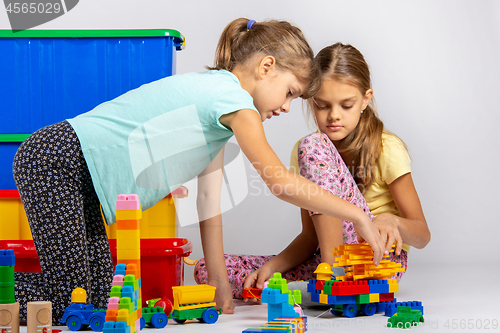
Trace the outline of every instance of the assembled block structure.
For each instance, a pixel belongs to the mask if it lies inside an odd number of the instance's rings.
[[[13,250],[0,250],[0,331],[3,333],[19,333],[19,303],[15,301],[15,290],[14,271],[15,259]]]
[[[138,196],[134,194],[128,195],[120,194],[117,198],[116,206],[117,252],[117,263],[106,314],[106,321],[104,325],[104,329],[105,333],[131,333],[140,332],[142,313],[142,308],[140,270],[140,220],[142,216],[142,211],[140,207]]]
[[[269,279],[268,286],[261,291],[261,303],[268,303],[268,323],[256,328],[250,328],[243,331],[245,333],[272,332],[302,333],[307,331],[307,317],[302,317],[299,313],[295,311],[294,306],[302,303],[301,294],[300,290],[289,291],[286,279],[282,278],[281,273],[278,272],[273,274],[273,278]]]
[[[311,294],[311,301],[331,305],[331,313],[348,317],[355,317],[359,310],[365,315],[370,316],[377,312],[384,311],[387,304],[395,303],[394,293],[398,291],[398,285],[397,280],[390,278],[397,272],[403,271],[399,264],[390,261],[387,254],[378,266],[373,265],[373,253],[369,244],[345,244],[333,249],[333,255],[336,259],[332,266],[336,267],[343,266],[346,274],[335,278],[337,280],[331,280],[331,269],[328,264],[323,263],[319,265],[316,271],[317,279],[310,279],[306,290]]]

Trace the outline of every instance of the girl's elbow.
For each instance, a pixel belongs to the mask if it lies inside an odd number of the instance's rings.
[[[414,246],[418,249],[422,249],[426,247],[429,243],[431,239],[431,234],[429,230],[427,230],[427,231],[423,236],[421,239],[420,244],[419,242],[418,246]]]

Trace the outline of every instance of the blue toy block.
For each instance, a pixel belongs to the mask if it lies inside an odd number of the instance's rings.
[[[394,302],[390,304],[387,305],[385,309],[385,316],[391,317],[397,312],[397,308],[400,306],[406,306],[411,308],[411,310],[417,310],[421,311],[423,316],[423,309],[422,302],[418,301],[410,301],[408,302]]]
[[[102,333],[115,333],[115,322],[113,321],[106,321],[104,324]]]
[[[283,303],[285,302],[288,303],[288,293],[282,294],[281,293],[279,289],[264,288],[261,295],[261,302],[264,303],[274,304]]]
[[[376,312],[385,312],[386,307],[390,305],[390,304],[394,304],[398,301],[395,299],[391,301],[384,301],[377,303],[376,302],[377,308]]]
[[[343,295],[339,296],[335,295],[328,295],[328,303],[329,305],[346,304],[356,304],[356,295]]]
[[[389,291],[389,286],[387,280],[368,280],[369,290],[370,294],[379,293],[388,293]]]
[[[130,301],[133,302],[137,301],[138,297],[136,297],[136,293],[134,291],[132,286],[123,286],[121,292],[121,297],[128,297],[132,300]]]
[[[14,266],[15,264],[15,259],[14,250],[0,250],[0,266]]]
[[[315,287],[317,280],[315,279],[310,279],[308,284],[307,285],[307,292],[312,293],[316,291]]]
[[[310,294],[311,296],[311,302],[314,302],[319,303],[320,301],[319,302],[319,297],[320,293],[312,293]]]
[[[115,272],[114,275],[121,275],[125,276],[126,274],[126,264],[117,264],[115,268]]]
[[[115,323],[115,333],[131,333],[130,330],[130,326],[127,325],[125,321],[119,321]]]

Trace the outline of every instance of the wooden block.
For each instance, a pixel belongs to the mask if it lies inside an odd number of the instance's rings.
[[[19,303],[15,303],[5,304],[0,304],[0,331],[7,333],[19,333]]]
[[[52,303],[48,301],[39,301],[37,302],[28,302],[27,307],[27,333],[52,333]]]

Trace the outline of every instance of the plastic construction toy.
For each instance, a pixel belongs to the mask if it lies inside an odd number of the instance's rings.
[[[201,322],[212,324],[217,321],[221,310],[216,310],[215,307],[216,303],[211,301],[214,299],[216,288],[211,285],[203,285],[181,286],[173,286],[174,304],[173,311],[169,317],[173,319],[176,323],[183,324],[186,320],[197,319]]]
[[[243,299],[248,298],[252,298],[260,300],[261,299],[262,289],[258,288],[244,288],[242,293],[242,297]]]
[[[298,318],[277,318],[257,328],[250,328],[243,331],[243,333],[251,333],[272,332],[279,333],[277,332],[290,333],[303,333],[307,331],[307,317],[302,317]]]
[[[301,294],[300,290],[289,291],[286,279],[282,278],[281,273],[274,273],[272,278],[269,281],[267,288],[264,288],[261,295],[261,302],[268,303],[268,321],[271,321],[278,317],[293,318],[301,317],[294,309],[294,304],[298,304],[302,303]]]
[[[333,256],[337,258],[334,267],[344,266],[345,275],[336,277],[336,281],[331,279],[332,270],[327,263],[322,263],[316,268],[317,279],[310,279],[306,289],[311,295],[311,301],[330,305],[332,314],[339,316],[354,317],[360,312],[367,316],[371,316],[377,312],[383,312],[388,304],[395,304],[394,293],[398,291],[398,285],[397,280],[391,278],[395,273],[403,270],[399,264],[389,261],[386,254],[378,267],[373,265],[373,252],[368,244],[348,244],[334,248]]]
[[[69,330],[73,331],[77,331],[88,326],[94,331],[98,332],[102,331],[104,326],[106,313],[106,309],[94,309],[92,304],[86,304],[86,291],[81,288],[75,288],[72,293],[71,304],[66,308],[60,323],[66,324]]]
[[[424,318],[420,310],[412,310],[411,307],[403,306],[399,306],[397,309],[397,313],[390,318],[389,318],[387,323],[387,327],[396,328],[410,328],[414,326],[417,326],[420,322],[424,322]]]
[[[15,290],[14,269],[15,261],[14,250],[0,250],[0,332],[17,333],[19,332],[19,303],[15,301]]]

